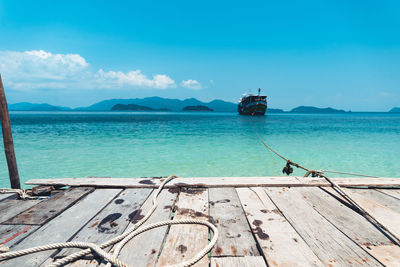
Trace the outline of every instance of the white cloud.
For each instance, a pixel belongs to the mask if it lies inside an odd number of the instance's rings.
[[[53,89],[64,88],[84,88],[88,89],[107,88],[129,89],[138,88],[167,89],[166,88],[176,87],[175,81],[165,74],[156,74],[150,79],[139,70],[133,70],[125,72],[117,71],[94,71],[84,58],[78,54],[55,54],[41,50],[23,51],[0,51],[0,73],[2,74],[4,83],[9,87],[16,90],[28,90],[38,88],[49,88]]]
[[[62,81],[72,79],[77,75],[81,76],[83,71],[85,71],[89,65],[84,58],[77,54],[54,54],[40,50],[35,50],[31,51],[20,52],[10,51],[0,51],[0,71],[7,82],[15,89],[27,89],[51,86],[51,87],[64,88]]]
[[[181,83],[182,86],[189,89],[198,90],[202,88],[202,86],[199,82],[195,80],[190,80],[190,79],[188,80],[183,80]]]
[[[119,71],[112,71],[104,72],[101,68],[97,74],[98,82],[105,87],[110,88],[120,88],[126,85],[130,86],[147,87],[155,88],[160,89],[166,89],[172,87],[176,87],[175,83],[168,75],[160,74],[154,75],[152,79],[150,79],[146,76],[139,70],[130,71],[126,73]]]

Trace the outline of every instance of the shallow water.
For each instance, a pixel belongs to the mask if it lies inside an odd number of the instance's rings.
[[[400,177],[400,114],[360,113],[325,115],[307,114],[273,114],[262,117],[239,116],[235,114],[201,113],[125,113],[20,112],[10,113],[17,160],[22,182],[34,178],[49,178],[99,176],[123,177],[162,176],[173,174],[186,177],[195,176],[271,176],[282,175],[283,161],[267,151],[257,137],[256,132],[270,145],[283,155],[300,164],[315,169],[326,169],[389,177]],[[9,186],[7,168],[4,153],[0,152],[0,187]],[[305,172],[296,170],[295,174],[301,175]]]

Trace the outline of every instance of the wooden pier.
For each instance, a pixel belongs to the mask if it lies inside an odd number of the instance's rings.
[[[211,252],[194,266],[400,266],[400,248],[386,235],[361,215],[321,178],[282,177],[207,177],[203,178],[177,178],[169,182],[158,197],[159,206],[145,225],[160,221],[193,218],[208,220],[219,229],[219,239]],[[40,200],[17,200],[15,194],[0,195],[0,246],[7,246],[13,251],[56,242],[75,241],[85,241],[100,244],[124,232],[144,216],[152,206],[152,195],[164,178],[68,178],[62,179],[44,179],[30,180],[25,184],[36,185],[53,185],[56,189],[50,197]],[[188,260],[208,244],[210,237],[209,229],[205,226],[195,224],[166,226],[146,232],[132,239],[122,250],[119,259],[133,266],[161,266],[175,264]],[[396,235],[400,237],[400,178],[335,178],[334,181],[365,209]],[[57,259],[77,251],[77,249],[63,249],[41,252],[0,262],[0,266],[45,266]],[[89,255],[67,266],[105,266],[95,255]]]

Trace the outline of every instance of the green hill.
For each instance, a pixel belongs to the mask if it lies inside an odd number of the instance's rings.
[[[300,106],[291,110],[290,113],[343,113],[347,112],[343,110],[339,110],[331,108],[319,108],[311,106]]]

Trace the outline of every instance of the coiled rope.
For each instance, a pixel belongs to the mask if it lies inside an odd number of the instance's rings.
[[[282,172],[288,175],[293,172],[292,166],[302,169],[306,171],[304,177],[308,177],[310,174],[314,177],[321,177],[328,181],[335,190],[354,207],[359,210],[360,214],[373,224],[379,227],[396,245],[400,246],[400,238],[379,221],[361,206],[348,195],[342,188],[323,173],[324,171],[311,170],[298,164],[291,161],[280,154],[273,149],[261,139],[261,137],[257,134],[258,137],[265,147],[279,157],[286,161],[286,166],[284,167]],[[372,176],[366,176],[369,177],[374,177]],[[336,173],[341,173],[340,171]]]
[[[125,244],[134,237],[144,232],[161,226],[179,224],[197,224],[204,225],[210,228],[214,234],[209,244],[195,255],[192,259],[175,265],[171,265],[170,267],[183,267],[190,266],[197,262],[207,254],[213,247],[215,245],[218,238],[218,231],[216,227],[207,221],[192,219],[186,219],[171,221],[164,221],[148,225],[144,227],[140,228],[139,227],[148,220],[157,207],[157,198],[166,183],[178,176],[171,175],[162,182],[153,196],[152,203],[153,203],[152,207],[145,217],[144,217],[126,232],[100,245],[88,242],[71,242],[55,243],[12,252],[0,253],[0,260],[2,260],[47,250],[51,250],[65,248],[80,248],[85,249],[62,258],[49,265],[49,267],[58,267],[66,264],[90,253],[94,252],[108,262],[106,266],[111,266],[111,264],[120,267],[131,267],[127,264],[118,259],[118,255]],[[118,244],[112,254],[105,251],[104,248],[108,247],[115,244]]]

